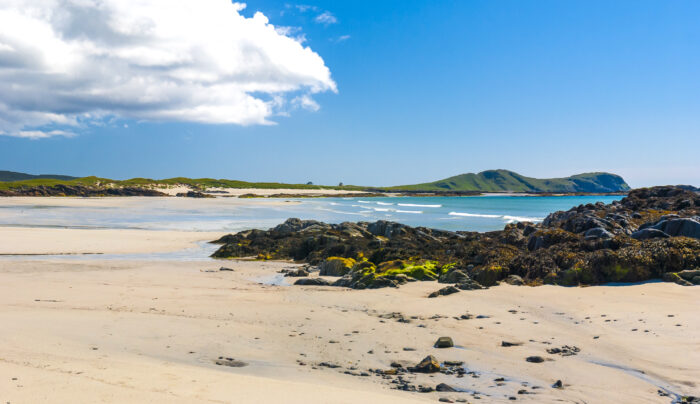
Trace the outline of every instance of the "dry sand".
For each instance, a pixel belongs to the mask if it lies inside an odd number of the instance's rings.
[[[278,271],[295,265],[281,262],[227,261],[186,262],[170,260],[89,259],[3,256],[0,265],[0,403],[150,402],[187,403],[348,403],[437,402],[441,397],[482,403],[520,401],[543,403],[672,403],[675,394],[700,395],[700,289],[664,283],[579,288],[502,286],[430,299],[426,295],[442,286],[432,282],[417,282],[394,289],[356,291],[339,288],[287,286]],[[192,247],[196,241],[217,238],[220,233],[131,230],[19,228],[0,227],[0,254],[44,254],[96,252],[118,254],[171,251]],[[369,369],[389,369],[393,360],[411,366],[430,353],[440,360],[463,361],[471,373],[462,378],[442,374],[405,376],[411,384],[433,387],[444,382],[467,392],[412,393],[392,389],[395,378],[375,375]],[[124,199],[45,198],[44,203],[77,204],[132,204]],[[566,345],[581,348],[576,356],[548,354],[545,349]],[[248,366],[235,368],[215,365],[220,355],[242,361]],[[432,348],[439,336],[451,336],[458,347],[443,349]],[[528,363],[524,359],[534,354],[546,358],[544,363]],[[521,346],[501,347],[501,341],[522,342]],[[556,379],[564,383],[563,389],[551,388]],[[319,365],[323,362],[341,366],[333,369]],[[454,319],[466,313],[474,317],[467,320]],[[217,271],[222,265],[235,271]]]

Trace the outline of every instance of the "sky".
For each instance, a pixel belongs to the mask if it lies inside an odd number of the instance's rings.
[[[700,184],[700,2],[694,1],[497,1],[319,1],[298,3],[282,1],[250,1],[243,4],[222,0],[124,0],[109,3],[96,0],[32,0],[0,0],[0,170],[124,179],[134,177],[165,178],[177,176],[320,184],[397,185],[432,181],[462,173],[502,168],[537,178],[560,177],[584,172],[605,171],[622,175],[632,187],[666,184]]]

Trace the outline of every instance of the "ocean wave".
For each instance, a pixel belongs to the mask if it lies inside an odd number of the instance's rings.
[[[386,208],[372,208],[376,211],[381,212],[387,212],[391,210],[387,208]]]
[[[520,222],[539,222],[544,220],[544,218],[534,217],[529,217],[513,216],[505,215],[504,214],[503,219],[507,221],[507,223]]]
[[[449,216],[472,217],[493,218],[505,220],[507,223],[522,222],[538,222],[544,220],[543,218],[505,215],[481,214],[470,213],[456,212],[449,212]]]
[[[318,208],[318,210],[320,210],[338,214],[342,214],[357,215],[365,216],[365,215],[359,212],[354,212],[342,211],[331,209],[322,208]]]
[[[424,212],[422,211],[418,211],[402,210],[398,210],[398,209],[394,211],[398,213],[406,213],[417,214],[421,214]]]
[[[501,218],[504,216],[500,215],[482,214],[467,213],[459,212],[450,212],[449,215],[454,216],[473,217],[494,218]]]
[[[379,202],[375,202],[379,205],[393,205],[393,203]]]
[[[366,204],[372,203],[369,201],[359,200],[356,202]]]
[[[439,204],[434,205],[418,204],[399,203],[398,206],[411,207],[420,207],[439,208],[443,206]]]

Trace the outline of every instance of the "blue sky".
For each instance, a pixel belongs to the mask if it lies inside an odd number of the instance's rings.
[[[277,27],[290,27],[288,35],[304,35],[306,45],[322,58],[338,91],[325,90],[312,94],[319,108],[290,108],[269,118],[275,125],[189,122],[118,115],[71,128],[72,137],[56,136],[39,139],[0,135],[0,169],[37,173],[55,173],[116,178],[189,176],[268,181],[392,185],[430,181],[461,173],[502,167],[533,177],[554,177],[594,171],[620,173],[633,187],[672,183],[700,184],[700,2],[692,1],[320,1],[301,4],[275,1],[250,1],[240,15],[250,18],[259,10]],[[42,130],[64,130],[54,122]],[[329,83],[317,75],[318,83]]]

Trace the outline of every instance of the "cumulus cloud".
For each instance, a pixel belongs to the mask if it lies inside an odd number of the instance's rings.
[[[321,24],[327,25],[334,24],[338,22],[337,18],[331,13],[328,11],[326,11],[316,16],[314,20],[318,23],[323,23]]]
[[[336,85],[322,58],[308,47],[303,46],[303,36],[293,28],[273,26],[260,11],[248,18],[241,14],[246,5],[228,0],[193,1],[189,0],[32,0],[0,0],[0,134],[33,138],[56,136],[72,136],[76,128],[102,124],[116,118],[156,121],[179,121],[249,125],[271,123],[271,117],[295,104],[314,110],[319,106],[311,97],[316,93],[336,90]]]

